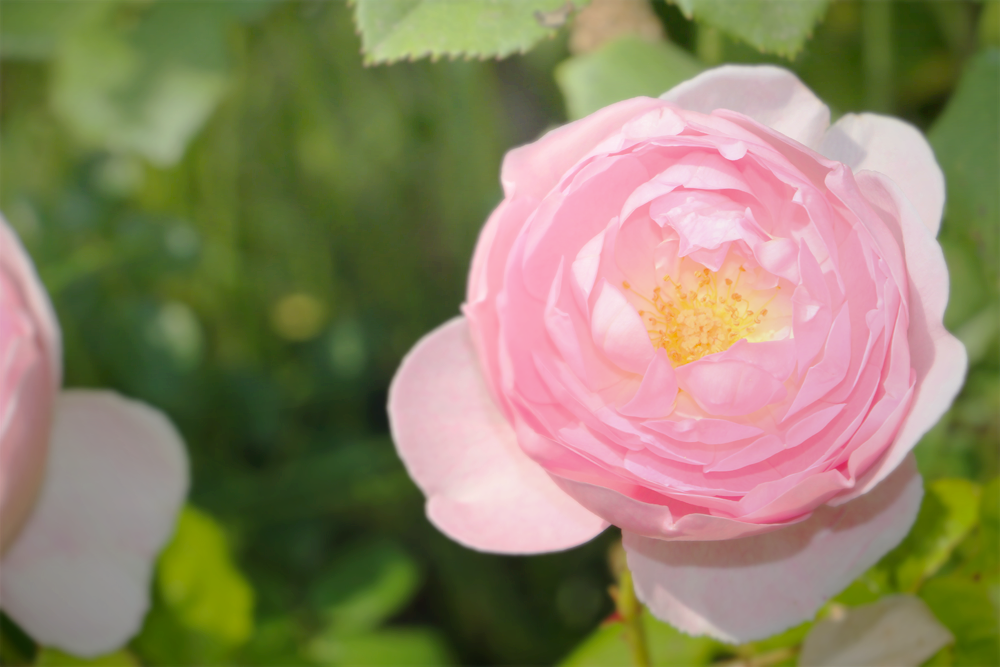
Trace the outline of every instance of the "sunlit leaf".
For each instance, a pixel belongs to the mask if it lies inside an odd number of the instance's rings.
[[[940,569],[948,559],[955,548],[978,522],[981,489],[975,483],[962,479],[940,479],[928,484],[918,516],[913,528],[901,544],[885,558],[884,564],[894,569],[898,590],[906,592],[915,592],[924,581]]]
[[[608,43],[595,52],[571,58],[557,66],[555,75],[566,102],[568,113],[571,119],[580,118],[610,104],[636,96],[657,97],[679,83],[699,73],[703,67],[689,53],[668,42],[652,42],[633,37],[623,37]]]
[[[691,637],[652,617],[647,611],[643,609],[643,622],[652,664],[657,667],[694,667],[710,664],[723,647],[718,643],[706,637]],[[619,621],[606,621],[579,645],[560,663],[560,667],[604,667],[610,665],[632,665],[631,650],[627,642],[623,623]]]
[[[952,632],[956,640],[953,649],[954,665],[1000,665],[1000,618],[995,604],[990,598],[987,587],[961,576],[951,575],[929,580],[921,590],[920,596],[928,605],[936,617]]]
[[[827,11],[828,0],[713,0],[672,0],[686,16],[719,29],[759,50],[789,57],[794,56],[802,47],[816,25]]]
[[[554,34],[552,19],[548,18],[568,9],[566,0],[356,0],[355,21],[361,36],[363,49],[367,63],[383,63],[406,59],[443,56],[502,57],[527,50],[541,39]],[[578,0],[574,4],[578,10],[587,2]]]
[[[890,580],[890,573],[888,569],[882,562],[871,568],[850,584],[847,588],[834,598],[834,603],[850,606],[857,606],[870,603],[875,601],[884,595],[894,592],[893,584]]]
[[[1000,258],[996,251],[1000,241],[1000,200],[996,195],[1000,172],[1000,89],[996,83],[1000,78],[1000,49],[992,48],[981,52],[968,62],[955,92],[928,136],[946,178],[947,194],[944,225],[942,235],[968,238],[979,253],[979,257],[988,272],[989,284],[995,288],[1000,270]]]
[[[391,667],[409,665],[442,666],[455,664],[452,654],[442,636],[435,629],[414,627],[410,628],[389,628],[357,635],[343,636],[323,636],[311,644],[309,653],[316,662],[323,664],[381,666]]]
[[[188,505],[182,512],[175,536],[163,553],[159,561],[156,580],[159,591],[167,606],[185,626],[230,644],[240,644],[248,638],[253,628],[254,592],[233,561],[225,536],[220,526],[208,515]]]
[[[402,609],[410,600],[416,591],[421,578],[418,566],[403,550],[389,542],[374,542],[356,546],[342,553],[331,565],[327,574],[313,585],[311,597],[317,607],[323,610],[333,632],[343,635],[371,630]]]
[[[139,667],[140,663],[131,653],[124,649],[91,658],[80,658],[50,647],[45,647],[40,650],[34,663],[36,667],[82,667],[91,666],[98,667]]]

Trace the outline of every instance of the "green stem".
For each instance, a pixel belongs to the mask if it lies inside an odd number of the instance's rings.
[[[891,112],[894,104],[892,41],[892,3],[886,0],[867,0],[862,3],[862,25],[866,96],[866,105],[869,110],[880,112]]]
[[[633,664],[637,667],[650,667],[651,663],[649,655],[649,651],[642,619],[643,606],[636,597],[631,572],[626,568],[621,571],[616,602],[618,611],[624,620],[626,636],[632,652]]]

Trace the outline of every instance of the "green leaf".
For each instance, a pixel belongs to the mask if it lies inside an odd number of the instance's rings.
[[[634,37],[623,37],[607,44],[595,52],[570,58],[556,67],[555,76],[566,102],[568,114],[571,119],[580,118],[612,103],[638,96],[657,97],[679,83],[694,76],[702,70],[702,65],[687,52],[668,42],[650,42]]]
[[[969,61],[953,96],[928,135],[946,179],[947,193],[943,235],[968,238],[979,253],[980,259],[987,269],[989,283],[995,290],[1000,272],[1000,259],[995,251],[1000,242],[1000,199],[995,195],[1000,181],[1000,88],[995,84],[1000,78],[1000,50],[992,48],[981,52]]]
[[[643,609],[643,623],[653,665],[657,667],[694,667],[711,664],[716,655],[726,650],[724,646],[706,637],[691,637],[652,617],[647,610]],[[606,621],[578,646],[560,663],[560,667],[603,667],[609,665],[629,665],[632,661],[630,648],[625,638],[624,624],[620,621]]]
[[[231,24],[260,13],[261,3],[183,3],[161,2],[139,10],[134,6],[123,6],[73,30],[60,44],[54,63],[51,94],[54,111],[84,144],[116,152],[135,153],[162,167],[172,165],[181,158],[190,140],[205,123],[227,90],[229,69],[228,34]],[[128,9],[139,16],[123,16]]]
[[[375,542],[357,546],[344,552],[332,565],[328,573],[315,584],[311,594],[314,604],[323,611],[328,620],[331,631],[339,635],[354,634],[372,630],[404,607],[416,592],[421,581],[419,566],[402,550],[390,542]]]
[[[322,664],[379,666],[412,665],[455,665],[454,657],[440,633],[432,628],[409,628],[390,628],[358,635],[344,636],[323,636],[314,641],[309,648],[310,656],[317,662]]]
[[[49,647],[44,647],[39,652],[35,663],[36,667],[82,667],[89,666],[112,667],[139,667],[140,664],[132,654],[125,649],[91,658],[80,658]]]
[[[890,580],[890,572],[880,563],[871,568],[850,584],[847,588],[834,598],[833,603],[850,606],[858,606],[874,602],[884,595],[892,593],[894,589]]]
[[[980,520],[978,526],[959,548],[962,560],[960,571],[974,581],[981,581],[986,585],[996,588],[1000,586],[1000,477],[995,477],[983,488],[980,509]]]
[[[231,645],[241,644],[249,638],[253,628],[254,593],[250,585],[233,562],[223,530],[215,520],[191,506],[186,506],[182,512],[174,538],[162,554],[157,569],[157,588],[166,605],[181,623],[187,627]]]
[[[959,576],[952,575],[931,580],[921,589],[920,596],[928,605],[938,619],[952,632],[956,639],[952,664],[975,666],[1000,664],[1000,617],[986,587]]]
[[[33,639],[29,636],[11,619],[0,609],[0,664],[9,665],[15,665],[32,664],[39,649]]]
[[[544,26],[539,14],[557,13],[566,6],[566,0],[356,0],[355,18],[367,64],[388,63],[404,59],[447,56],[486,57],[504,57],[517,52],[523,53],[543,38],[552,36],[555,30]],[[587,2],[574,2],[578,9]]]
[[[44,2],[33,0],[4,0],[0,25],[0,56],[4,59],[31,60],[43,60],[51,57],[60,41],[81,24],[86,24],[105,13],[113,6],[113,2],[105,0],[93,0],[86,2],[51,0]]]
[[[940,479],[928,484],[915,525],[901,544],[885,558],[883,564],[894,570],[898,590],[905,592],[916,592],[925,580],[938,571],[947,561],[955,548],[969,533],[978,521],[981,490],[975,483],[962,479]]]
[[[814,28],[824,16],[829,0],[731,0],[673,0],[687,17],[717,28],[735,38],[745,42],[761,51],[792,58],[802,47]]]

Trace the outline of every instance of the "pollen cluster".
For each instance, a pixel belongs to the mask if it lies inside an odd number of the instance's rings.
[[[694,274],[693,280],[684,281],[697,287],[687,289],[668,276],[662,278],[669,286],[654,287],[652,299],[639,295],[651,307],[639,311],[655,348],[664,348],[673,366],[689,363],[707,355],[724,351],[741,339],[750,336],[768,313],[765,303],[758,313],[752,310],[749,301],[737,291],[740,275],[746,270],[740,267],[735,281],[726,277],[720,286],[716,274],[706,268]],[[622,283],[624,288],[637,294],[626,281]]]

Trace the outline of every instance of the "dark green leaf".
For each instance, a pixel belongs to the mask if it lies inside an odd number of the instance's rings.
[[[610,42],[595,52],[571,58],[558,66],[555,75],[566,102],[569,118],[574,119],[580,118],[612,103],[638,96],[657,97],[679,83],[698,74],[702,68],[701,64],[687,52],[668,42],[652,42],[633,37],[625,37]]]
[[[388,542],[374,542],[356,546],[345,551],[332,563],[327,574],[316,583],[311,595],[315,605],[323,611],[327,618],[331,632],[340,635],[353,634],[372,630],[400,610],[409,602],[419,585],[421,577],[417,564],[400,547]]]

